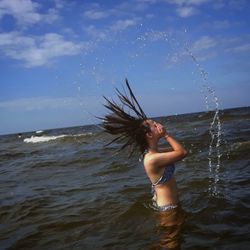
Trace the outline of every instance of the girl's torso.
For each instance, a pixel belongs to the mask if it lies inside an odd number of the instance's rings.
[[[178,202],[178,194],[177,187],[175,179],[173,175],[174,169],[174,165],[163,166],[159,167],[153,166],[150,160],[149,159],[153,157],[153,154],[151,154],[147,153],[144,158],[144,165],[145,171],[152,184],[152,189],[154,193],[154,198],[158,206],[162,206],[171,204],[175,206]]]

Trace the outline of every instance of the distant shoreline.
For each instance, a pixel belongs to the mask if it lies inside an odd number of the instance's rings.
[[[82,128],[86,128],[90,126],[101,125],[101,123],[96,123],[98,124],[93,124],[79,125],[67,127],[65,127],[49,128],[43,129],[39,128],[39,129],[31,131],[21,131],[13,133],[4,134],[0,134],[0,137],[5,136],[17,136],[20,134],[29,134],[34,133],[38,130],[41,130],[45,132],[47,131],[63,129],[72,129],[82,127]],[[192,112],[188,113],[182,113],[174,115],[163,116],[151,117],[154,118],[158,119],[156,118],[168,117],[183,116],[193,114],[197,114],[214,112],[214,110],[208,111],[205,110],[205,111]],[[225,111],[231,111],[241,109],[249,109],[250,107],[250,106],[244,106],[242,107],[237,107],[231,108],[219,109],[220,112]]]

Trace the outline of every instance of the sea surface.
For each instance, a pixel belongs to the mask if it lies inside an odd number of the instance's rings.
[[[250,107],[219,111],[222,135],[217,134],[216,127],[211,131],[211,124],[215,112],[205,112],[156,118],[156,120],[163,123],[171,134],[183,144],[189,153],[187,157],[176,165],[175,175],[180,195],[180,207],[173,212],[159,213],[152,208],[151,186],[137,152],[129,159],[127,151],[116,152],[120,145],[116,144],[105,146],[112,138],[95,125],[51,130],[40,132],[23,133],[20,138],[16,135],[0,136],[0,249],[127,249],[131,250],[150,249],[249,249],[250,243],[250,162],[249,158],[250,146]],[[211,132],[218,140],[211,143]],[[162,145],[167,145],[163,140]]]

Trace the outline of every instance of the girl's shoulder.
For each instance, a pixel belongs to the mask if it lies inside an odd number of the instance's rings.
[[[159,174],[160,169],[159,169],[155,163],[155,158],[158,153],[147,153],[146,155],[145,153],[144,160],[144,168],[150,179],[152,178],[150,176],[157,174]]]
[[[151,169],[154,165],[154,160],[157,153],[152,153],[146,152],[144,155],[144,160],[143,158],[144,166],[146,167],[150,167]]]

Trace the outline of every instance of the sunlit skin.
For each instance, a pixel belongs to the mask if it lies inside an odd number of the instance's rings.
[[[150,128],[150,132],[146,132],[146,139],[148,144],[148,148],[144,158],[144,167],[147,175],[153,184],[163,175],[164,168],[181,160],[187,155],[187,152],[180,143],[175,140],[172,136],[167,133],[163,125],[152,120],[146,120],[145,122]],[[157,185],[155,188],[156,194],[154,198],[158,206],[171,205],[178,205],[178,192],[176,182],[174,176],[166,183]],[[158,147],[158,143],[161,138],[164,138],[168,142],[172,149],[170,151],[164,148],[163,149]]]

